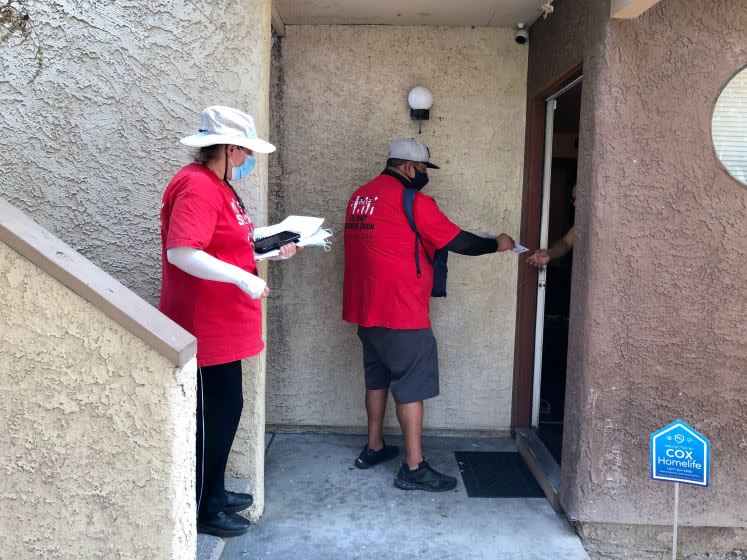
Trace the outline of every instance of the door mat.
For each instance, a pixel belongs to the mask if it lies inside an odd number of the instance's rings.
[[[469,497],[500,498],[535,497],[544,497],[544,493],[521,456],[518,452],[468,452],[454,451],[455,455],[467,493]]]

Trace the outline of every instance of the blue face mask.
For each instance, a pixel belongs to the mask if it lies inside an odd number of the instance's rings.
[[[232,167],[231,180],[236,181],[240,181],[247,177],[251,173],[254,168],[256,164],[256,158],[252,156],[246,156],[246,157],[242,165],[238,167]]]

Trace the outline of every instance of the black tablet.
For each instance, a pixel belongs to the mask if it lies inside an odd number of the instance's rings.
[[[284,245],[298,241],[301,236],[297,233],[288,231],[284,231],[279,233],[260,239],[254,241],[254,252],[262,254],[279,248]]]

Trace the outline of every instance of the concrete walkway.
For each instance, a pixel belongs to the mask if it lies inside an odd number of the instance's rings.
[[[516,451],[512,440],[495,439],[425,438],[426,455],[435,468],[459,477],[456,491],[444,493],[408,492],[397,489],[392,482],[399,464],[397,459],[366,471],[355,469],[352,464],[365,440],[357,436],[277,434],[269,445],[266,467],[266,507],[264,517],[244,536],[228,540],[220,560],[287,560],[293,558],[335,560],[423,557],[435,560],[463,559],[478,560],[589,560],[579,540],[564,519],[556,514],[544,498],[507,499],[468,498],[452,451]],[[396,437],[388,443],[402,444]]]

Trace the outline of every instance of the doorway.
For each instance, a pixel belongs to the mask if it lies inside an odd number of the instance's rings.
[[[559,508],[558,496],[562,453],[570,297],[572,281],[572,250],[552,252],[553,258],[541,269],[530,265],[525,257],[520,263],[517,293],[517,312],[512,411],[512,432],[522,453],[533,465],[532,469],[552,503]],[[522,202],[521,242],[532,250],[552,248],[574,225],[575,212],[571,191],[576,181],[578,159],[582,81],[582,66],[578,64],[528,101],[524,188]]]
[[[540,229],[540,249],[550,249],[551,260],[538,271],[532,405],[532,425],[537,431],[538,436],[559,465],[562,460],[562,447],[571,284],[572,278],[572,238],[569,232],[573,231],[575,213],[574,209],[578,154],[581,96],[582,83],[580,77],[546,99],[546,133]]]

